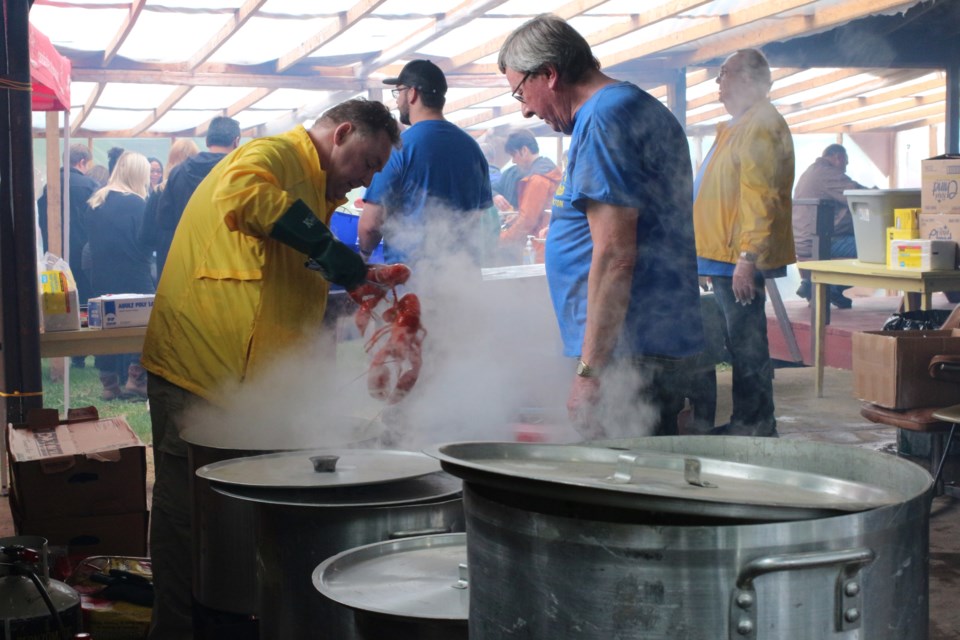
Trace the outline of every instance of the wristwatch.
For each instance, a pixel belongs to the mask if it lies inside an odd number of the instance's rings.
[[[746,251],[742,251],[739,256],[741,259],[751,263],[755,263],[757,259],[757,254],[752,252]]]
[[[596,377],[597,373],[596,370],[591,367],[584,362],[579,358],[576,371],[576,375],[582,377],[589,378]]]

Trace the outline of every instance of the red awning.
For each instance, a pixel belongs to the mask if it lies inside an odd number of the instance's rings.
[[[32,85],[32,110],[37,111],[58,111],[70,109],[70,83],[71,63],[69,59],[59,54],[48,38],[30,24],[29,31],[30,74]]]

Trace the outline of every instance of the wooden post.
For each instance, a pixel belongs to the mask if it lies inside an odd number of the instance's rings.
[[[47,111],[46,116],[46,143],[47,191],[47,233],[48,243],[45,249],[58,256],[63,257],[62,220],[61,208],[62,196],[62,175],[60,169],[61,158],[58,111]]]

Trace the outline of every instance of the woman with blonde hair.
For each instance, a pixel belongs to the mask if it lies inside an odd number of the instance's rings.
[[[158,208],[161,196],[173,169],[183,162],[199,153],[199,147],[191,138],[181,138],[174,141],[170,148],[163,182],[151,192],[147,201],[143,222],[138,233],[138,237],[141,244],[149,249],[151,256],[151,276],[156,285],[159,279],[154,254],[159,247],[160,232],[158,224]]]
[[[125,152],[118,160],[106,186],[95,192],[88,202],[90,208],[86,222],[91,253],[92,269],[91,287],[95,296],[124,293],[151,294],[155,292],[154,282],[150,274],[150,251],[140,243],[138,234],[142,223],[150,181],[150,162],[140,153]],[[104,400],[111,400],[121,397],[146,398],[146,376],[139,364],[139,354],[96,356],[95,363],[100,372]]]

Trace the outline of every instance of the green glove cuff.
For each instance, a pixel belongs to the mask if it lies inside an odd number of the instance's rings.
[[[366,278],[367,266],[363,259],[346,245],[335,238],[327,226],[320,221],[302,200],[296,200],[275,224],[270,233],[270,237],[310,257],[310,268],[319,271],[324,278],[347,289],[351,289],[363,283]]]

